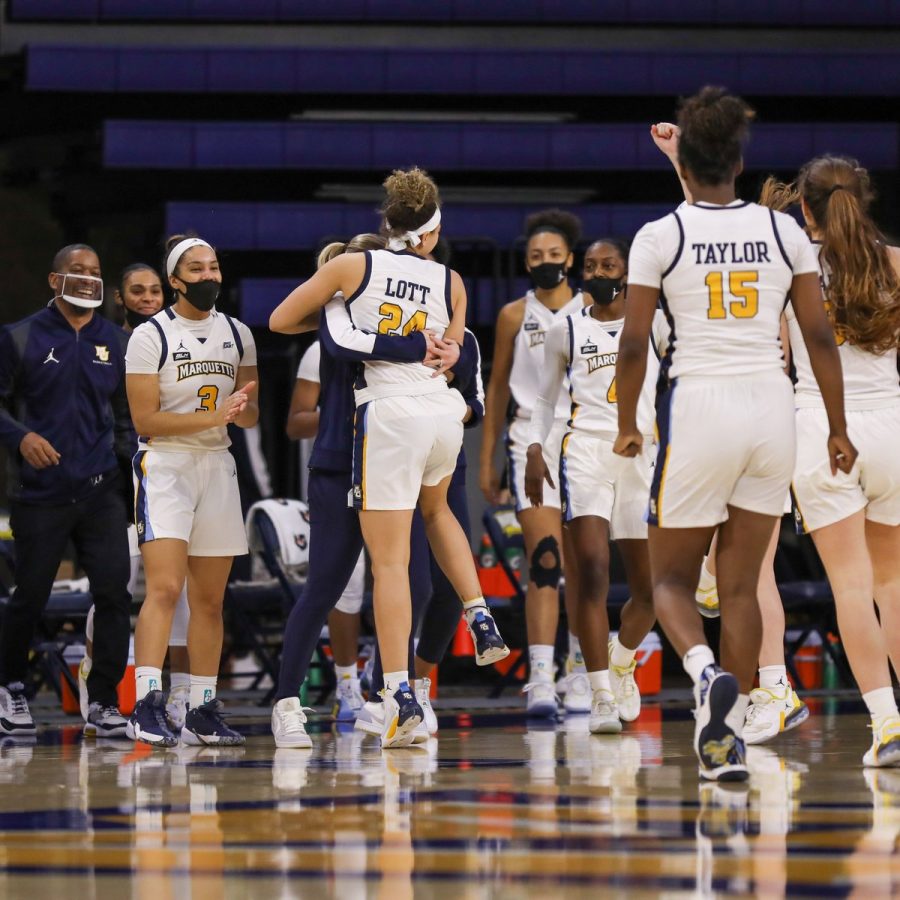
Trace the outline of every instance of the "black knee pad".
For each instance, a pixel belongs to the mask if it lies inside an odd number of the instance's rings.
[[[529,572],[529,578],[538,588],[557,588],[559,583],[562,572],[559,545],[555,537],[547,536],[541,539],[532,553]],[[553,561],[551,566],[542,565],[541,558],[548,553],[552,555]]]

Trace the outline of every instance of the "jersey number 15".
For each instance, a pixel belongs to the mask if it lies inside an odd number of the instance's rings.
[[[758,311],[758,290],[756,286],[758,275],[758,271],[728,271],[728,289],[731,296],[735,298],[729,301],[726,308],[724,289],[725,273],[713,271],[707,274],[705,281],[709,294],[709,307],[707,313],[708,319],[725,319],[729,314],[736,318],[751,318],[756,316]]]

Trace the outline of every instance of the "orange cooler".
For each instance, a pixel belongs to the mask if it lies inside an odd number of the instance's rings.
[[[130,641],[128,662],[125,674],[117,688],[119,708],[123,715],[130,715],[134,708],[136,700],[134,646],[132,637]],[[84,644],[76,643],[67,646],[64,652],[64,660],[72,675],[77,681],[78,675],[78,669],[85,652]],[[76,715],[80,713],[79,700],[77,694],[73,694],[67,681],[62,678],[61,683],[61,693],[62,707],[65,713]]]

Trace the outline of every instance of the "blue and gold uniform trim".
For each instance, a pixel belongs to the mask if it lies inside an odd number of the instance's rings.
[[[559,467],[559,484],[563,521],[568,522],[572,520],[570,490],[570,484],[567,469],[567,450],[570,438],[574,432],[568,431],[563,438],[561,443]]]
[[[135,489],[135,502],[134,517],[137,533],[139,546],[148,541],[154,540],[155,536],[153,532],[149,514],[149,502],[147,492],[147,450],[141,450],[133,458],[133,470],[136,482]]]
[[[352,507],[358,510],[366,510],[366,483],[367,417],[370,402],[365,402],[356,409],[354,419],[354,435],[352,469]]]
[[[512,446],[513,442],[509,435],[508,429],[505,440],[505,447],[507,459],[508,477],[508,485],[514,504],[516,513],[522,512],[522,502],[516,490],[516,486],[515,461]]]
[[[795,489],[792,481],[790,488],[790,493],[792,504],[792,510],[795,526],[796,534],[809,534],[810,530],[802,513]]]
[[[667,466],[670,454],[671,422],[674,395],[677,381],[673,380],[666,390],[658,398],[657,404],[656,433],[658,444],[658,452],[651,487],[647,519],[648,524],[663,528],[662,513]]]

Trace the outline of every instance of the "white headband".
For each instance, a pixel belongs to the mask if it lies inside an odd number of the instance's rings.
[[[434,230],[441,223],[441,209],[438,207],[433,215],[426,223],[414,230],[408,231],[404,234],[390,239],[388,243],[388,249],[393,250],[403,250],[409,247],[416,247],[421,243],[420,236]]]
[[[215,252],[211,245],[199,238],[188,238],[175,245],[167,256],[166,265],[167,276],[171,277],[180,259],[188,249],[198,246],[203,246],[207,247]]]

